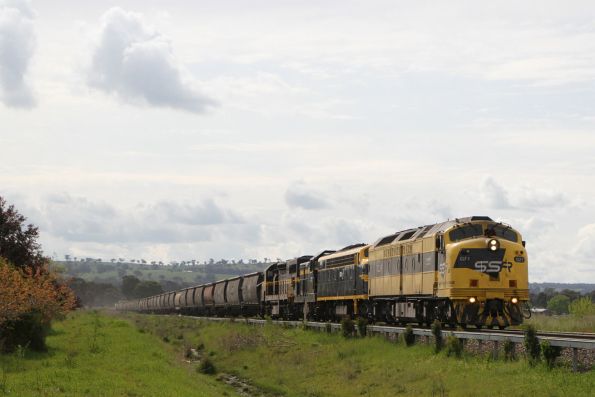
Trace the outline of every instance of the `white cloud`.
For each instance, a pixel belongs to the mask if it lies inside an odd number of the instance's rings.
[[[577,243],[574,249],[574,254],[583,261],[587,263],[587,268],[592,269],[595,267],[595,223],[585,225],[580,229],[577,234]]]
[[[33,220],[41,226],[42,230],[71,243],[92,243],[113,244],[150,243],[154,244],[210,241],[218,227],[228,225],[241,229],[242,218],[229,210],[224,209],[211,199],[207,199],[199,204],[180,203],[169,201],[165,201],[147,205],[138,205],[130,209],[118,208],[104,202],[90,200],[84,197],[76,197],[66,194],[48,196],[40,209],[34,212]],[[254,231],[252,230],[250,235],[252,240]]]
[[[175,58],[170,41],[147,24],[140,15],[115,7],[107,11],[101,18],[101,29],[98,42],[93,54],[88,79],[89,85],[109,93],[113,93],[125,100],[132,103],[174,108],[199,113],[206,111],[208,107],[215,106],[216,102],[200,93],[196,87],[196,83],[189,75],[181,63]]]
[[[487,176],[481,182],[479,187],[481,200],[487,207],[495,209],[523,209],[529,211],[534,211],[539,209],[561,207],[567,207],[570,203],[570,199],[563,193],[553,189],[543,188],[537,188],[530,186],[521,186],[517,188],[509,190],[504,187],[491,176]]]
[[[27,1],[0,1],[0,89],[2,94],[0,99],[7,107],[24,108],[31,108],[35,106],[35,99],[31,88],[26,80],[26,76],[35,47],[35,35],[33,25],[34,14]]]
[[[505,209],[511,207],[508,197],[507,191],[499,184],[496,181],[493,177],[489,176],[484,178],[480,184],[480,196],[485,204],[489,207],[497,209]]]
[[[520,190],[516,199],[517,206],[529,209],[534,208],[547,208],[568,206],[569,202],[569,198],[563,193],[550,189],[537,189],[525,187]]]
[[[285,200],[288,206],[295,208],[300,208],[308,210],[314,210],[328,208],[329,204],[325,198],[324,194],[315,190],[309,189],[303,182],[298,182],[291,185],[285,192]]]

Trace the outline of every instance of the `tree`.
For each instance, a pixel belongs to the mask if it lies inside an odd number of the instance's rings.
[[[577,317],[581,317],[589,315],[595,315],[595,306],[591,300],[590,296],[584,296],[584,297],[577,299],[570,303],[569,308],[570,313]]]
[[[122,277],[122,283],[121,290],[124,296],[128,299],[133,299],[134,297],[134,290],[136,286],[140,283],[140,280],[136,277],[131,275],[127,275]]]
[[[37,243],[38,233],[38,228],[31,224],[25,225],[26,218],[17,211],[13,205],[8,206],[4,198],[0,197],[0,257],[4,258],[12,265],[22,269],[26,267],[38,268],[48,264],[48,259],[42,255],[41,246]]]
[[[570,300],[566,295],[560,294],[556,295],[548,301],[547,308],[551,311],[557,314],[567,314]]]
[[[161,285],[157,282],[153,281],[142,281],[136,285],[133,292],[134,298],[142,298],[151,296],[159,294],[163,292]]]
[[[45,338],[50,327],[52,319],[73,309],[75,305],[75,298],[73,293],[61,280],[58,273],[49,269],[49,258],[43,256],[41,247],[37,241],[39,229],[31,224],[25,225],[26,218],[17,211],[14,206],[7,204],[4,198],[0,197],[0,345],[3,350],[12,350],[18,345],[26,345],[35,350],[45,350]]]

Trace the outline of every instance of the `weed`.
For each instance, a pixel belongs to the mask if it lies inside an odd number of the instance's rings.
[[[362,317],[358,317],[356,323],[359,334],[361,337],[365,337],[367,334],[367,327],[368,323],[367,319],[366,319]]]
[[[442,380],[438,379],[439,380],[433,380],[432,383],[432,396],[443,397],[447,396],[447,391],[445,386]]]
[[[2,372],[1,376],[0,377],[0,391],[4,394],[8,394],[10,391],[8,387],[7,374],[6,370],[5,369],[3,365],[0,369]]]
[[[440,321],[436,319],[432,324],[431,329],[431,331],[434,337],[434,349],[435,353],[439,353],[443,346],[443,339],[441,323]]]
[[[449,356],[453,355],[457,358],[461,357],[464,349],[461,340],[454,336],[448,336],[446,342],[446,348],[447,356]]]
[[[352,337],[354,335],[355,331],[355,325],[353,321],[350,317],[346,316],[342,319],[341,323],[342,335],[346,338]]]
[[[162,337],[162,339],[165,343],[169,343],[170,341],[169,337],[166,335]]]
[[[537,333],[536,329],[533,325],[529,325],[525,327],[524,344],[529,361],[530,364],[533,365],[539,361],[540,357],[540,346],[539,341],[537,337]]]
[[[203,358],[197,368],[197,371],[203,374],[205,374],[212,375],[217,373],[216,368],[210,359],[206,358]]]
[[[325,324],[325,329],[326,333],[331,334],[332,332],[332,325],[330,321]]]
[[[101,328],[101,323],[98,315],[96,310],[94,310],[93,313],[93,319],[92,326],[93,326],[91,338],[89,345],[89,351],[94,354],[99,353],[100,349],[98,342],[99,330],[100,326]]]
[[[74,358],[78,355],[78,352],[74,351],[69,351],[66,355],[64,359],[64,365],[68,368],[74,368],[76,365]]]
[[[512,361],[516,359],[515,350],[516,344],[510,340],[506,340],[503,345],[504,352],[504,356],[506,361]]]
[[[308,329],[307,325],[307,321],[305,319],[301,322],[300,329],[303,331],[307,331]]]
[[[553,368],[555,363],[556,358],[560,356],[562,350],[560,346],[554,346],[547,340],[541,343],[541,349],[546,362],[548,368]]]
[[[405,329],[402,335],[403,335],[403,339],[406,345],[408,346],[412,346],[415,342],[415,334],[413,333],[413,329],[409,324]]]

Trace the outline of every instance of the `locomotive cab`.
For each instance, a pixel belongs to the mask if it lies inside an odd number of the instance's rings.
[[[443,254],[444,261],[438,265],[438,296],[450,298],[459,322],[464,325],[471,324],[478,326],[497,326],[503,328],[507,326],[521,324],[523,320],[522,308],[528,302],[528,266],[527,253],[520,234],[508,225],[495,222],[487,217],[472,217],[457,222],[443,232],[437,240],[437,251]]]

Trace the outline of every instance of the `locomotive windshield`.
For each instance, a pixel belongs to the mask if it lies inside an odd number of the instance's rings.
[[[481,224],[475,224],[471,225],[466,225],[459,228],[453,230],[449,232],[449,236],[451,241],[457,241],[473,237],[483,236],[483,230]]]
[[[501,224],[494,225],[488,225],[488,228],[486,230],[486,236],[494,236],[498,237],[514,242],[518,242],[518,237],[516,232],[509,227]]]
[[[449,236],[451,241],[454,242],[469,238],[485,236],[488,237],[499,237],[514,242],[518,242],[518,235],[513,229],[506,225],[493,223],[485,225],[485,232],[481,224],[468,224],[450,231]]]

